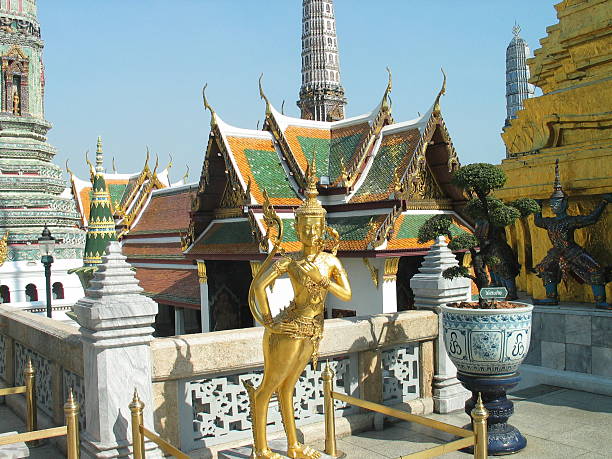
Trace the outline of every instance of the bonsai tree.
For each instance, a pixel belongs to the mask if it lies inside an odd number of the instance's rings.
[[[491,272],[493,283],[507,287],[509,292],[508,299],[516,299],[516,287],[514,279],[519,272],[520,268],[516,255],[504,239],[505,227],[512,224],[518,219],[539,211],[540,207],[534,199],[522,198],[507,204],[489,194],[494,190],[503,187],[507,178],[501,168],[487,163],[476,163],[462,167],[453,174],[452,183],[465,191],[470,199],[465,208],[465,213],[475,221],[475,233],[453,236],[450,230],[452,223],[450,216],[436,215],[425,222],[419,230],[418,237],[420,243],[424,243],[441,235],[447,236],[450,240],[449,247],[452,251],[469,251],[474,274],[465,266],[452,267],[445,270],[443,276],[448,279],[465,277],[473,280],[479,290],[491,285],[487,269]],[[480,301],[481,307],[487,307],[486,302]]]

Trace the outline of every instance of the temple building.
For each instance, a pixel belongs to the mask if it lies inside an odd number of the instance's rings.
[[[155,326],[157,336],[163,336],[200,331],[200,290],[196,264],[182,256],[182,235],[187,232],[189,225],[189,214],[196,184],[185,184],[187,174],[175,183],[170,183],[169,173],[172,162],[162,171],[158,173],[158,161],[151,170],[148,151],[142,172],[132,174],[118,174],[113,160],[113,173],[105,172],[101,138],[98,138],[95,167],[87,160],[90,170],[90,181],[80,179],[68,169],[71,179],[72,193],[81,215],[81,226],[87,230],[83,266],[70,271],[79,276],[83,287],[87,288],[95,270],[106,253],[108,243],[112,240],[120,240],[123,245],[123,252],[136,270],[136,275],[145,293],[158,303],[159,310]]]
[[[530,50],[526,41],[520,37],[520,26],[515,25],[512,31],[514,35],[507,48],[506,53],[506,106],[507,114],[505,126],[509,125],[511,120],[516,118],[516,112],[522,109],[524,100],[534,95],[534,86],[528,82],[530,76],[529,67],[526,62],[530,55]]]
[[[7,237],[7,248],[2,253],[4,263],[0,269],[0,302],[22,307],[45,308],[45,274],[37,241],[46,224],[56,241],[51,274],[53,305],[59,307],[71,305],[84,294],[77,277],[69,275],[67,271],[81,264],[86,235],[79,227],[79,216],[62,175],[62,170],[52,162],[56,149],[45,140],[51,125],[44,117],[45,74],[42,54],[44,45],[37,17],[36,0],[0,1],[0,58],[2,62],[0,93],[0,235]]]
[[[532,72],[529,82],[542,90],[543,96],[525,99],[523,110],[519,110],[501,135],[508,151],[502,166],[508,177],[506,186],[496,194],[501,198],[511,200],[522,196],[545,200],[544,216],[552,215],[547,203],[552,190],[555,174],[555,162],[558,158],[562,188],[570,198],[568,215],[589,214],[602,200],[602,194],[612,192],[612,62],[610,54],[612,10],[607,0],[566,0],[555,5],[559,22],[547,28],[547,36],[539,41],[541,46],[527,62]],[[517,282],[519,287],[537,298],[546,298],[542,280],[532,272],[533,267],[543,259],[551,246],[546,230],[534,226],[533,217],[520,220],[507,230],[508,241],[517,251],[522,268]],[[575,239],[604,266],[612,266],[612,241],[610,237],[611,217],[608,209],[597,224],[575,231]],[[589,285],[579,283],[571,277],[560,283],[559,294],[561,301],[593,302],[593,294]],[[612,284],[607,284],[607,297],[612,297]]]
[[[338,48],[334,5],[332,0],[303,0],[302,39],[302,83],[297,104],[301,111],[301,118],[319,121],[337,121],[344,118],[344,108],[346,101],[344,90],[341,84]]]
[[[152,170],[149,165],[150,156],[148,149],[142,171],[135,173],[118,173],[115,168],[113,158],[113,173],[107,173],[102,166],[101,171],[95,170],[87,158],[86,160],[90,169],[90,176],[89,180],[78,178],[68,167],[67,170],[70,176],[71,188],[81,219],[80,225],[86,229],[90,227],[90,202],[94,195],[94,186],[95,178],[98,174],[103,178],[109,194],[111,203],[111,212],[115,222],[117,237],[121,238],[128,233],[144,209],[153,191],[171,186],[169,179],[169,171],[172,165],[172,160],[163,171],[158,172],[158,159]]]
[[[413,120],[398,123],[393,120],[390,99],[391,75],[379,104],[369,113],[338,121],[320,121],[295,118],[278,113],[259,86],[266,112],[263,130],[237,128],[222,120],[205,98],[205,106],[211,111],[211,130],[201,177],[192,208],[190,228],[186,238],[185,256],[197,263],[206,280],[202,289],[202,329],[206,331],[252,326],[253,320],[247,304],[247,294],[252,277],[271,246],[266,237],[268,227],[262,212],[265,192],[282,219],[285,235],[282,247],[287,252],[301,250],[294,228],[294,211],[303,200],[307,162],[316,155],[319,199],[327,211],[327,224],[340,234],[336,244],[331,237],[327,242],[329,250],[336,250],[346,269],[353,288],[353,300],[347,304],[328,296],[326,315],[330,317],[373,314],[408,309],[413,302],[409,281],[418,268],[429,245],[417,243],[417,231],[426,219],[436,214],[448,214],[454,221],[453,232],[469,231],[469,225],[455,212],[464,201],[463,193],[450,184],[451,173],[459,167],[459,161],[441,113],[440,100],[445,85],[424,114]],[[292,293],[288,279],[279,279],[269,293],[274,314],[289,303]]]

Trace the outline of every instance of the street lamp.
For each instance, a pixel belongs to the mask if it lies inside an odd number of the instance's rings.
[[[52,237],[50,231],[45,224],[41,237],[38,238],[38,243],[41,256],[41,261],[45,268],[46,290],[46,298],[47,302],[46,309],[47,317],[52,318],[51,297],[51,264],[54,262],[53,255],[55,243],[55,238]]]

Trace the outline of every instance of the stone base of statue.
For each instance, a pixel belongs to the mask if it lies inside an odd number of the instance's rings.
[[[236,447],[226,450],[218,452],[218,459],[251,459],[252,445],[244,445],[246,446]],[[270,449],[274,452],[278,453],[282,458],[286,458],[287,444],[286,440],[279,439],[277,440],[272,440],[268,442]],[[321,452],[321,459],[334,459],[333,457]]]

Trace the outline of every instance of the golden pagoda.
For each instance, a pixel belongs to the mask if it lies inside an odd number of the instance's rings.
[[[607,0],[566,0],[555,5],[559,22],[547,28],[547,36],[540,40],[541,47],[534,52],[535,56],[527,61],[532,75],[528,82],[542,89],[543,95],[525,100],[524,107],[504,130],[502,137],[507,149],[507,157],[501,164],[508,177],[506,186],[496,194],[505,201],[522,197],[544,199],[543,215],[551,215],[547,202],[555,176],[555,161],[559,159],[562,186],[570,198],[568,214],[583,214],[591,212],[602,199],[602,194],[612,192],[612,61],[612,30],[609,26],[612,20],[612,8]],[[517,283],[519,288],[538,298],[545,298],[543,283],[531,270],[545,256],[551,245],[545,230],[535,227],[531,217],[520,220],[507,230],[508,241],[517,251],[522,268]],[[576,231],[576,242],[593,254],[602,265],[612,265],[612,241],[610,235],[612,220],[608,210],[596,225]],[[593,302],[591,287],[570,279],[558,286],[561,301]],[[612,284],[607,287],[608,298],[612,295]]]

